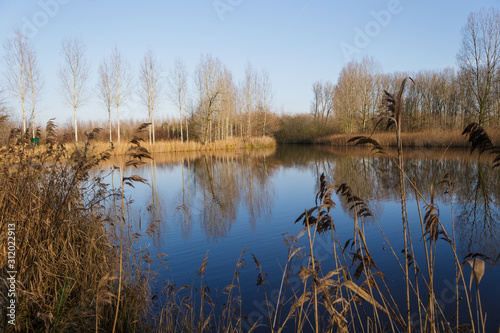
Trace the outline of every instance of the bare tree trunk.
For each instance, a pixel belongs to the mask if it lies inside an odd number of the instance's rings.
[[[109,138],[111,144],[112,142],[112,131],[111,118],[111,114],[110,109],[108,113],[109,115],[108,123],[109,127]]]
[[[78,142],[78,138],[77,121],[77,115],[76,117],[77,112],[77,108],[78,107],[74,106],[74,124],[75,138],[75,142]]]
[[[149,121],[151,124],[149,127],[149,143],[155,143],[155,126],[154,111],[156,107],[158,107],[161,97],[162,85],[161,87],[163,71],[160,65],[157,61],[151,49],[148,49],[144,58],[144,61],[141,67],[140,76],[139,92],[144,105],[147,106]]]
[[[119,144],[120,142],[120,118],[119,107],[117,104],[117,140]]]
[[[150,124],[148,128],[149,136],[149,142],[151,145],[152,141],[152,126],[153,126],[151,113],[151,109],[149,107],[148,114],[148,121]]]
[[[22,106],[23,114],[22,118],[23,126],[23,133],[26,133],[26,125],[25,108],[25,101],[23,97],[22,102]]]
[[[74,111],[75,142],[78,142],[77,113],[77,108],[83,105],[87,101],[90,96],[87,87],[87,83],[90,67],[87,63],[84,56],[85,50],[83,43],[77,40],[64,40],[62,45],[63,65],[61,66],[58,74],[61,81],[66,102],[73,107]]]
[[[153,109],[152,116],[152,135],[153,145],[155,142],[155,124],[154,115],[154,111]]]
[[[35,109],[33,106],[32,111],[32,138],[35,138]]]
[[[112,143],[112,133],[111,110],[111,106],[113,97],[112,86],[112,71],[106,58],[105,57],[99,66],[98,96],[103,103],[108,113],[109,140],[110,143]]]

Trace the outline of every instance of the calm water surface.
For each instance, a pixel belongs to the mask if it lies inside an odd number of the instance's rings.
[[[248,151],[174,154],[157,154],[154,162],[128,172],[147,178],[152,187],[137,183],[135,189],[127,188],[128,196],[134,200],[129,210],[136,222],[135,231],[144,234],[147,227],[155,220],[158,227],[153,237],[140,244],[154,253],[167,253],[169,270],[161,270],[161,278],[179,286],[190,284],[208,252],[206,280],[213,297],[231,282],[238,258],[244,249],[245,266],[240,275],[244,312],[252,322],[261,317],[267,325],[263,286],[256,286],[258,271],[251,254],[258,258],[267,275],[268,293],[279,290],[283,268],[286,264],[287,248],[284,242],[285,237],[298,235],[304,226],[294,222],[301,213],[315,205],[319,175],[324,173],[329,184],[347,183],[357,195],[366,200],[397,254],[403,249],[401,210],[398,170],[390,159],[373,155],[368,150],[351,148],[341,149],[307,146],[282,146],[277,148]],[[405,168],[408,178],[414,180],[423,196],[429,201],[432,183],[441,219],[450,235],[452,234],[451,213],[452,204],[460,260],[469,253],[481,253],[495,259],[500,253],[500,169],[488,177],[490,163],[477,163],[477,156],[471,157],[466,150],[406,150]],[[401,310],[404,314],[405,285],[401,271],[374,221],[367,219],[365,229],[368,245],[377,264],[396,291],[395,299],[401,299]],[[453,298],[454,268],[451,251],[443,240],[437,252],[436,290],[441,291],[436,297],[449,318],[453,316],[455,305]],[[480,285],[481,297],[488,313],[487,322],[491,330],[496,331],[500,324],[500,267],[489,265]],[[336,228],[342,243],[353,237],[353,220],[345,202],[333,194],[332,198],[337,205],[333,214]],[[315,254],[325,272],[333,268],[333,253],[331,237],[326,236],[316,239]],[[408,210],[415,247],[422,248],[420,225],[414,191],[408,186]],[[453,201],[443,185],[437,185],[447,173],[454,184]],[[423,254],[416,249],[416,257],[421,267],[425,266]],[[299,246],[307,246],[307,236],[299,240]],[[467,266],[466,271],[467,282],[471,271]],[[302,263],[307,266],[307,257]]]

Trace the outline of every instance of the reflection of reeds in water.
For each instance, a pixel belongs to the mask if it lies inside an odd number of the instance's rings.
[[[155,160],[151,159],[150,163],[151,175],[151,192],[152,202],[147,208],[148,211],[152,214],[153,218],[153,220],[160,220],[161,218],[161,210],[160,201],[158,196],[157,177],[157,165]]]
[[[156,163],[157,167],[173,164],[181,163],[187,161],[192,162],[205,156],[212,156],[218,158],[233,158],[236,156],[248,156],[251,158],[262,158],[273,155],[276,151],[276,147],[265,147],[260,149],[242,150],[237,151],[231,150],[198,151],[161,153],[152,153],[151,155]],[[121,156],[113,156],[108,160],[103,162],[101,166],[105,167],[110,166],[113,164],[124,164],[128,157],[119,155]]]

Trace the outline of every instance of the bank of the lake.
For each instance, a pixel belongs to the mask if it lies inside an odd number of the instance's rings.
[[[448,130],[434,129],[417,132],[402,132],[401,137],[403,146],[408,147],[459,147],[466,148],[470,147],[465,136],[458,130]],[[390,132],[360,133],[346,133],[334,134],[312,140],[316,144],[332,145],[337,146],[342,146],[346,145],[348,140],[356,136],[369,136],[378,142],[382,146],[388,147],[389,146],[396,147],[396,137],[392,131]],[[496,128],[485,129],[494,143],[500,143],[500,129]]]
[[[154,143],[149,143],[146,139],[141,145],[147,149],[151,153],[163,153],[182,152],[203,151],[228,150],[230,151],[236,149],[250,149],[272,147],[276,146],[276,142],[273,137],[264,136],[259,137],[251,137],[247,138],[237,137],[231,137],[227,139],[204,143],[192,140],[191,141],[169,140],[158,140]],[[122,141],[121,143],[113,142],[113,149],[111,153],[112,156],[124,156],[130,145],[127,141]],[[97,141],[99,142],[93,142],[93,144],[97,150],[105,150],[110,146],[110,142]]]

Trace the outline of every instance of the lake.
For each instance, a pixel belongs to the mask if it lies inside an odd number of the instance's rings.
[[[151,186],[140,184],[126,188],[126,195],[133,200],[128,209],[134,223],[131,233],[145,234],[151,222],[157,226],[153,236],[142,239],[138,245],[143,249],[147,247],[151,253],[166,253],[168,269],[160,269],[159,288],[165,285],[175,285],[177,289],[194,281],[195,287],[200,287],[201,283],[197,271],[208,253],[208,258],[203,280],[210,289],[210,295],[215,300],[224,287],[232,283],[235,268],[241,253],[243,266],[238,275],[243,303],[241,310],[247,320],[245,331],[256,321],[269,325],[265,294],[276,304],[288,255],[287,243],[291,243],[304,227],[297,219],[305,210],[315,206],[315,197],[320,187],[319,178],[323,172],[328,184],[348,184],[354,193],[365,201],[375,218],[367,217],[362,225],[370,253],[385,278],[402,313],[406,312],[405,283],[391,249],[405,263],[401,251],[404,245],[398,170],[392,159],[371,153],[368,149],[352,147],[338,148],[319,146],[279,146],[271,149],[161,154],[154,155],[154,160],[137,169],[127,169],[127,175],[136,174],[148,180]],[[429,203],[433,184],[434,202],[439,209],[439,219],[452,238],[452,205],[458,256],[461,262],[469,253],[480,253],[495,260],[500,252],[500,169],[489,175],[491,164],[485,160],[478,164],[477,154],[471,156],[467,150],[448,150],[414,149],[405,151],[405,172]],[[449,319],[455,316],[455,271],[452,252],[445,240],[437,240],[435,281],[436,300]],[[479,286],[483,308],[487,313],[488,331],[496,332],[500,324],[500,287],[500,267],[487,262],[486,271]],[[334,192],[332,198],[336,205],[332,213],[338,244],[343,245],[354,236],[353,212],[347,203]],[[407,183],[407,207],[416,260],[420,269],[425,266],[421,228],[415,190]],[[332,237],[327,233],[317,236],[313,247],[316,259],[324,273],[335,268]],[[309,245],[307,233],[296,242],[308,254]],[[447,174],[454,184],[451,197],[446,184],[439,184]],[[308,256],[295,260],[295,272],[302,266],[307,266]],[[464,267],[465,281],[468,286],[471,269],[468,265]],[[459,318],[467,318],[468,310],[462,305]],[[300,288],[300,280],[290,276],[290,282]],[[425,215],[424,202],[419,198],[420,209]],[[253,255],[263,268],[261,275]],[[115,185],[120,180],[115,172]],[[387,238],[382,237],[379,226]],[[293,319],[287,327],[293,327]],[[124,163],[117,159],[114,164]]]

